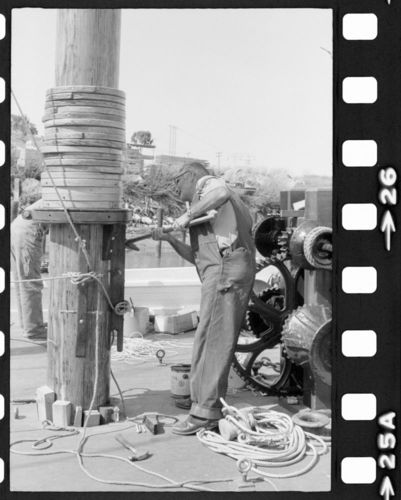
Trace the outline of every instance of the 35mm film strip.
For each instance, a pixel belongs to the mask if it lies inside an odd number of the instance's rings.
[[[289,491],[280,483],[280,491],[254,492],[280,499],[332,498],[345,499],[399,498],[401,490],[399,442],[401,438],[400,427],[401,396],[400,371],[401,258],[399,192],[401,169],[401,2],[397,0],[278,1],[236,2],[133,2],[115,1],[112,6],[101,2],[42,2],[7,2],[0,10],[4,18],[5,33],[0,42],[0,76],[4,81],[4,98],[0,104],[0,139],[4,142],[5,160],[0,169],[0,198],[6,224],[0,225],[1,249],[1,266],[4,273],[4,290],[0,285],[1,337],[4,347],[0,360],[0,404],[0,427],[1,445],[0,490],[3,498],[39,497],[43,492],[11,491],[10,444],[10,300],[10,207],[10,184],[11,142],[10,121],[12,84],[10,77],[13,9],[24,7],[116,9],[235,9],[328,9],[332,11],[333,46],[332,54],[333,168],[332,226],[333,230],[333,257],[331,358],[332,374],[331,399],[332,423],[332,441],[330,477],[330,491],[302,488]],[[115,493],[96,490],[101,498]],[[77,492],[65,492],[65,496],[76,496]]]

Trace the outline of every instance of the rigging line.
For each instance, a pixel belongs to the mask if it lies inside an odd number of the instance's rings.
[[[67,219],[74,233],[76,241],[78,242],[80,249],[81,249],[86,260],[90,271],[92,271],[92,264],[91,266],[89,255],[86,249],[85,243],[79,234],[74,224],[61,196],[53,178],[44,160],[43,155],[29,125],[27,118],[25,116],[13,90],[11,88],[11,93],[14,99],[20,114],[24,122],[26,128],[37,150],[41,156],[43,165],[52,183],[56,193],[58,197]],[[58,147],[57,141],[56,137],[56,144]]]

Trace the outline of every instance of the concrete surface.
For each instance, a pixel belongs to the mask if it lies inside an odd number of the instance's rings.
[[[234,459],[214,453],[199,442],[196,436],[182,437],[173,434],[168,426],[163,434],[154,436],[149,433],[138,434],[133,423],[121,422],[87,429],[89,438],[83,452],[116,455],[127,458],[129,454],[113,437],[120,432],[140,450],[148,450],[153,456],[139,463],[142,468],[160,473],[176,481],[188,480],[209,481],[217,478],[240,479]],[[133,417],[143,412],[158,412],[183,418],[187,413],[175,407],[170,394],[170,365],[179,362],[189,362],[193,333],[174,336],[150,334],[147,339],[164,342],[167,366],[160,367],[156,358],[130,364],[125,360],[112,359],[112,369],[123,391],[128,416]],[[144,486],[130,486],[106,484],[91,479],[80,469],[76,455],[68,454],[34,456],[22,456],[11,453],[11,490],[16,491],[156,491]],[[23,342],[15,311],[11,320],[11,399],[33,399],[37,388],[46,383],[46,369],[47,363],[45,347]],[[165,482],[158,478],[145,473],[126,463],[109,458],[86,458],[83,462],[91,474],[105,481],[138,482],[155,486],[161,491],[166,491]],[[322,457],[310,472],[294,478],[272,480],[279,491],[326,491],[330,489],[330,452]],[[52,435],[67,434],[42,429],[38,421],[34,404],[12,405],[12,410],[18,405],[20,418],[11,420],[11,441],[36,440]],[[263,397],[246,390],[228,393],[227,402],[240,408],[251,405],[262,406],[279,403],[277,410],[283,410],[277,398]],[[49,451],[76,449],[81,436],[69,436],[54,441]],[[236,491],[237,486],[232,480],[222,483],[210,483],[204,486],[217,491]],[[284,474],[305,466],[311,458],[307,457],[296,465],[284,468],[264,469],[273,474]],[[268,482],[260,481],[254,484],[257,491],[272,491],[273,487]],[[16,450],[32,452],[32,441],[16,445]],[[114,403],[121,406],[116,389],[112,381],[111,390]],[[188,491],[177,488],[172,490]],[[294,412],[300,408],[294,407]]]

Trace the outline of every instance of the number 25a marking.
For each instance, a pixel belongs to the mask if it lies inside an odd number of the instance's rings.
[[[386,205],[397,205],[397,191],[395,187],[393,187],[397,179],[397,173],[392,167],[388,167],[388,168],[380,170],[379,175],[379,181],[383,187],[379,192],[379,200],[381,204]]]

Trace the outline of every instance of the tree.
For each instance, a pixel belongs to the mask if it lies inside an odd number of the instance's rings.
[[[31,132],[34,136],[38,134],[36,126],[26,117],[24,119],[23,116],[11,114],[11,177],[12,183],[14,178],[20,178],[22,182],[27,178],[32,178],[39,179],[43,169],[43,165],[41,156],[37,151],[33,150],[27,151],[25,147],[27,141],[31,139]],[[25,165],[18,165],[18,160],[20,157],[21,151],[25,149]]]
[[[139,183],[128,179],[123,182],[124,200],[143,209],[146,212],[151,200],[166,211],[166,215],[177,216],[183,211],[183,202],[175,195],[174,182],[172,179],[171,171],[164,166],[156,165],[150,165],[143,177],[143,182]]]
[[[136,131],[131,137],[131,142],[136,145],[140,146],[141,145],[147,145],[149,146],[153,144],[153,140],[152,137],[151,132],[147,131]]]
[[[25,141],[30,138],[29,130],[27,128],[28,125],[30,130],[33,135],[37,135],[38,133],[37,127],[31,122],[27,116],[23,117],[21,115],[17,115],[11,114],[11,130],[12,136],[15,135]]]

